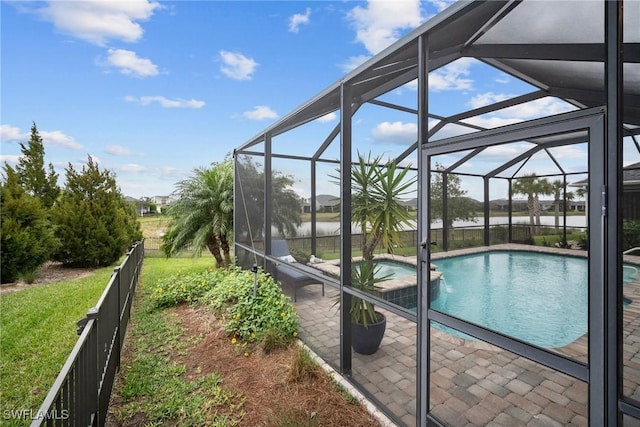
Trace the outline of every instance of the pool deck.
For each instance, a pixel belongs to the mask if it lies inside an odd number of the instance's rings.
[[[431,374],[430,401],[432,413],[447,425],[458,426],[588,426],[587,411],[588,388],[587,384],[537,364],[527,359],[483,342],[466,341],[432,328],[430,367]],[[408,426],[415,426],[416,396],[416,324],[388,312],[387,316],[387,330],[380,349],[373,355],[365,356],[353,353],[352,378]],[[339,366],[339,320],[331,299],[338,291],[329,287],[324,298],[319,287],[306,287],[298,290],[296,308],[300,318],[300,337],[330,365]],[[640,400],[640,278],[625,286],[625,295],[633,301],[624,310],[624,393]],[[447,256],[484,252],[491,250],[524,250],[586,257],[585,251],[509,244],[432,254],[434,260]],[[553,351],[586,363],[588,352],[587,335],[570,344]],[[640,256],[625,256],[625,261],[640,265]]]

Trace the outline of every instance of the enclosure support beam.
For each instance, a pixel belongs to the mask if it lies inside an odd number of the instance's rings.
[[[450,236],[448,208],[448,200],[449,196],[448,191],[448,172],[442,172],[442,205],[441,203],[442,209],[441,215],[442,217],[442,248],[445,252],[449,250],[449,238]]]
[[[603,371],[602,388],[598,390],[597,384],[591,383],[589,401],[595,400],[601,408],[602,414],[590,413],[590,421],[594,426],[602,420],[601,425],[617,426],[622,424],[622,418],[618,408],[618,400],[621,390],[621,340],[623,326],[621,312],[621,273],[622,269],[621,236],[622,223],[620,194],[622,189],[622,136],[623,64],[622,60],[623,40],[623,1],[605,2],[605,46],[606,50],[605,65],[606,121],[605,128],[604,172],[603,201],[604,238],[602,242],[604,246],[604,300],[602,304],[604,321],[601,346],[602,362]],[[591,408],[590,412],[597,412]]]
[[[489,247],[490,243],[490,208],[489,185],[489,178],[485,176],[483,180],[484,182],[484,204],[483,202],[484,207],[483,211],[484,217],[484,245]]]
[[[512,178],[509,178],[508,181],[508,236],[508,243],[513,243],[513,201]]]
[[[264,148],[265,152],[264,161],[264,187],[263,191],[264,197],[264,242],[265,254],[271,255],[271,245],[272,235],[271,231],[272,215],[271,191],[272,187],[272,139],[271,134],[267,132],[264,139]],[[262,266],[266,269],[266,265]]]
[[[317,168],[317,162],[314,158],[311,161],[311,184],[310,203],[311,225],[311,254],[317,255],[317,202],[316,200],[317,196],[316,192]]]
[[[352,93],[350,84],[341,83],[341,101],[340,118],[341,122],[340,139],[340,231],[341,248],[340,259],[340,293],[341,297],[340,312],[340,368],[343,373],[350,375],[352,367],[351,340],[351,324],[350,311],[352,295],[344,291],[344,286],[351,286],[351,268],[352,262],[351,258],[352,250],[351,209],[352,196],[351,187],[352,141]]]
[[[418,167],[418,201],[417,205],[418,213],[417,231],[419,235],[417,252],[420,262],[417,274],[417,281],[420,285],[417,289],[418,306],[417,311],[417,340],[416,405],[416,426],[425,427],[428,421],[427,414],[429,410],[429,396],[430,346],[429,321],[427,315],[429,305],[430,245],[429,205],[430,162],[423,147],[428,141],[428,72],[429,68],[428,43],[427,36],[421,36],[418,40],[418,139],[417,143]]]

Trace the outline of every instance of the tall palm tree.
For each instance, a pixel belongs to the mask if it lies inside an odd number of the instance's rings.
[[[550,190],[550,185],[546,179],[538,178],[535,173],[521,177],[515,180],[512,185],[512,192],[515,194],[527,195],[527,206],[528,208],[532,235],[537,234],[537,230],[540,225],[540,213],[541,209],[539,199],[539,194],[549,194]]]
[[[231,264],[230,253],[230,242],[233,230],[233,165],[229,160],[213,165],[212,169],[200,168],[194,169],[194,176],[181,181],[176,186],[177,201],[170,205],[167,214],[172,218],[167,231],[163,238],[163,249],[166,255],[171,256],[177,254],[189,245],[194,245],[194,255],[198,256],[205,247],[211,252],[219,267],[226,267]]]
[[[560,202],[566,198],[568,200],[572,200],[574,196],[572,192],[566,192],[565,183],[561,180],[556,180],[551,183],[551,193],[554,198],[555,224],[555,229],[558,230],[559,228],[559,210]],[[566,205],[565,208],[566,211]]]
[[[235,163],[236,169],[237,189],[243,202],[239,208],[245,210],[238,216],[247,219],[237,223],[236,235],[248,241],[258,236],[263,236],[265,226],[264,221],[264,182],[265,176],[259,165],[253,162],[250,156],[238,156]],[[278,171],[272,169],[271,178],[270,198],[272,207],[271,214],[271,226],[276,228],[280,236],[296,236],[298,228],[302,222],[301,215],[302,201],[292,188],[295,181],[292,176],[285,175]]]

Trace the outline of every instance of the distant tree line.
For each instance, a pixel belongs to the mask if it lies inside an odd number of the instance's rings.
[[[98,267],[112,265],[133,242],[142,238],[134,207],[126,203],[117,185],[115,176],[110,170],[101,170],[89,155],[87,162],[79,171],[70,163],[65,170],[66,183],[62,188],[58,184],[58,177],[51,163],[45,168],[45,154],[44,145],[34,122],[28,144],[20,143],[21,155],[16,166],[3,165],[0,186],[0,229],[1,283],[8,283],[34,274],[41,265],[50,260],[59,262],[72,267]]]

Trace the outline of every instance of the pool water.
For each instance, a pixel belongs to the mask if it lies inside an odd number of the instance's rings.
[[[434,262],[445,277],[439,298],[431,302],[433,308],[515,338],[546,348],[561,347],[573,342],[587,332],[588,313],[587,260],[583,258],[562,256],[530,252],[491,252],[443,259]]]
[[[375,262],[377,270],[376,271],[376,277],[382,277],[389,276],[388,279],[410,276],[417,276],[416,267],[409,264],[387,260],[382,260],[380,261],[376,260]]]

